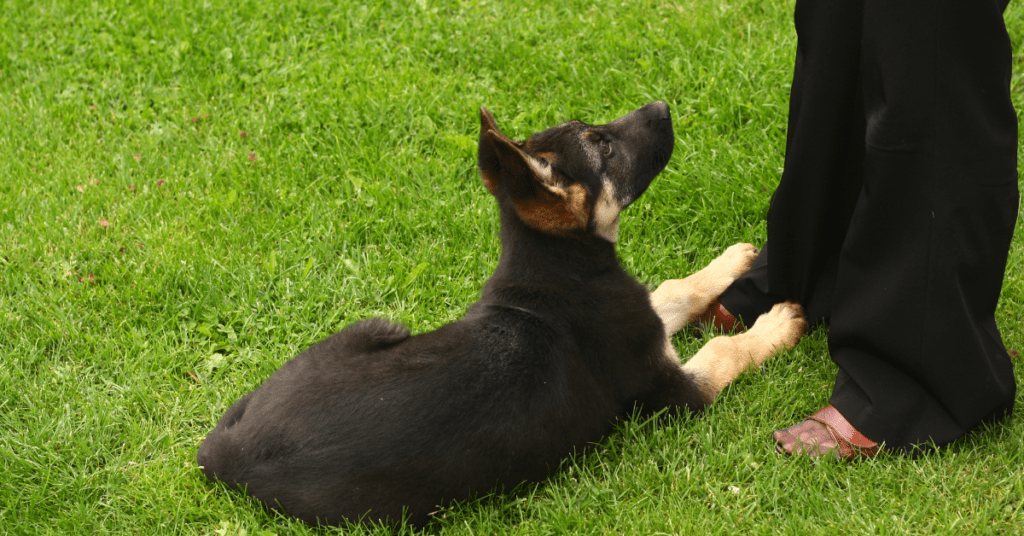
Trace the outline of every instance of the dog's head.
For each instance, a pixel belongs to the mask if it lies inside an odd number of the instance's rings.
[[[478,152],[478,163],[484,183],[500,203],[508,203],[522,222],[535,230],[554,235],[592,234],[613,242],[617,239],[619,213],[643,193],[657,174],[664,168],[672,154],[674,140],[669,107],[658,100],[604,125],[591,125],[574,120],[535,134],[524,142],[513,141],[501,133],[489,111],[481,107],[481,129]]]

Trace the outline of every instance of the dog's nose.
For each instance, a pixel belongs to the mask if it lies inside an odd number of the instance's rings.
[[[659,129],[667,124],[671,126],[671,113],[668,105],[662,101],[655,101],[643,107],[644,116],[646,117],[646,126],[650,129]]]
[[[649,105],[656,116],[660,119],[665,120],[671,120],[671,115],[669,106],[665,102],[661,101],[655,101]]]

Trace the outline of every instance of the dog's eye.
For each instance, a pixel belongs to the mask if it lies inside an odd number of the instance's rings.
[[[549,163],[545,158],[541,157],[540,156],[537,160],[541,166],[545,167],[549,167]]]
[[[610,155],[612,151],[612,149],[610,143],[606,142],[603,145],[603,151],[604,155]]]

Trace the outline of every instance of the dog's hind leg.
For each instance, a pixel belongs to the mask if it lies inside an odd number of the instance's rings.
[[[734,244],[703,269],[683,279],[666,280],[650,296],[653,307],[665,326],[666,333],[670,335],[697,319],[700,315],[709,309],[714,302],[736,278],[748,271],[757,255],[757,250],[752,244]]]
[[[784,349],[790,348],[796,344],[807,328],[801,307],[795,303],[788,302],[775,305],[771,311],[760,316],[751,328],[742,334],[730,336],[718,336],[706,343],[682,368],[697,378],[705,394],[712,400],[730,383],[746,370],[759,367],[762,363]]]

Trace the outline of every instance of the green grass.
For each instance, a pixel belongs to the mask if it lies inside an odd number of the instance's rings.
[[[0,4],[0,377],[0,533],[261,534],[384,533],[370,529],[315,529],[261,509],[255,502],[207,482],[195,466],[195,450],[226,408],[305,346],[358,319],[380,315],[424,332],[460,317],[494,267],[499,253],[496,207],[476,176],[477,107],[487,105],[507,134],[519,138],[569,118],[603,123],[656,98],[671,104],[678,134],[674,158],[642,199],[624,214],[619,251],[624,265],[649,285],[691,273],[735,241],[763,242],[768,201],[782,167],[789,85],[795,48],[791,2],[682,0],[678,3],[581,1],[324,3],[301,1],[208,3],[172,1],[10,2]],[[807,415],[827,400],[836,369],[827,356],[826,333],[820,329],[760,371],[743,375],[703,417],[624,424],[598,448],[572,461],[546,483],[453,506],[426,530],[431,534],[550,533],[692,534],[1013,533],[1024,527],[1024,419],[1013,418],[916,460],[890,455],[852,465],[781,459],[772,450],[770,432]],[[1018,226],[997,316],[1007,346],[1024,352],[1024,239]],[[1024,10],[1018,1],[1006,15],[1014,45],[1013,99],[1024,111]],[[693,353],[701,342],[685,335],[676,339],[681,354]],[[1024,385],[1022,360],[1015,361],[1018,383]]]

